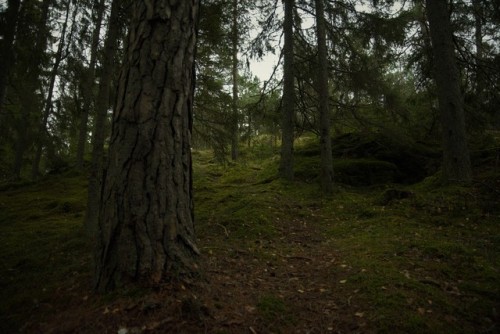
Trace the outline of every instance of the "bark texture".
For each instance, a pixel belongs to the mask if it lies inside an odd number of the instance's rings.
[[[107,171],[104,176],[99,217],[96,257],[95,287],[97,291],[105,291],[130,281],[154,284],[158,283],[167,276],[193,271],[193,261],[198,251],[195,245],[192,190],[191,141],[192,112],[194,80],[195,27],[198,15],[198,0],[150,0],[146,1],[135,1],[132,10],[132,22],[129,32],[127,51],[120,77],[114,116]]]
[[[319,118],[321,167],[320,178],[321,188],[324,193],[331,194],[333,191],[333,178],[334,176],[332,151],[330,133],[330,117],[329,102],[328,79],[328,63],[327,56],[326,33],[326,28],[324,14],[324,5],[323,0],[315,0],[316,14],[317,41],[318,45],[318,76],[317,80],[319,96]]]
[[[454,51],[453,34],[446,0],[426,0],[426,12],[429,23],[433,54],[434,75],[437,89],[442,129],[443,161],[442,172],[443,180],[447,182],[469,182],[471,178],[471,165],[466,136],[463,98],[460,87],[460,78]]]
[[[294,176],[293,161],[294,124],[294,110],[295,102],[294,79],[294,68],[293,25],[293,18],[294,0],[283,0],[285,17],[284,18],[284,60],[283,79],[284,83],[283,90],[281,127],[282,133],[281,156],[279,170],[280,177],[288,180],[292,180]]]

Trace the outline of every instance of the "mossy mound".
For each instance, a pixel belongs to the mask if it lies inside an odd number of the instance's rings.
[[[365,186],[370,185],[392,183],[396,181],[399,177],[400,172],[395,164],[385,161],[370,159],[343,159],[335,161],[334,166],[335,176],[338,182],[355,186]]]
[[[441,156],[440,150],[431,145],[411,141],[407,139],[394,138],[382,133],[347,133],[332,139],[332,152],[337,170],[335,171],[339,181],[345,183],[355,185],[366,185],[380,183],[393,182],[405,184],[411,184],[419,182],[429,175],[433,175],[439,168]],[[297,149],[297,156],[309,159],[319,155],[319,144],[315,141]]]
[[[397,166],[390,162],[372,159],[335,159],[334,164],[335,181],[340,183],[353,186],[366,186],[378,184],[394,183],[399,177],[400,173]],[[318,178],[320,171],[320,158],[311,156],[303,157],[299,156],[296,160],[295,171],[295,178],[308,182],[312,182]]]
[[[332,150],[335,157],[352,158],[366,158],[389,162],[396,166],[400,172],[395,182],[409,184],[418,182],[426,177],[435,173],[439,167],[441,155],[440,151],[432,146],[391,137],[381,133],[362,134],[358,133],[349,133],[335,138],[332,142]]]

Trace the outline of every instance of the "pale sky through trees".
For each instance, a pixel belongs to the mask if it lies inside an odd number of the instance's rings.
[[[279,55],[270,53],[269,53],[262,57],[264,58],[260,61],[254,60],[250,61],[250,69],[253,74],[258,77],[262,81],[270,80],[269,79],[279,59]],[[279,67],[276,74],[281,75],[281,70]]]

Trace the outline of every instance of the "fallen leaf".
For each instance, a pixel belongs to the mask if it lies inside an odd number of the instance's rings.
[[[253,313],[256,309],[255,307],[247,305],[246,307],[245,305],[245,310],[249,313]]]
[[[342,284],[344,284],[348,281],[346,280],[341,280],[340,283]]]
[[[417,311],[420,315],[424,315],[426,312],[427,311],[423,308],[418,308]]]
[[[356,312],[355,315],[356,316],[362,318],[360,317],[364,317],[364,313],[362,312]]]

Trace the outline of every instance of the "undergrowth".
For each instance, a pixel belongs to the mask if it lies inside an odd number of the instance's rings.
[[[211,152],[194,152],[194,172],[196,232],[203,253],[217,254],[217,249],[252,253],[257,264],[276,263],[276,256],[293,253],[286,250],[298,246],[277,240],[287,226],[299,223],[312,228],[320,234],[322,247],[336,259],[336,264],[328,269],[336,280],[334,296],[337,304],[352,311],[352,321],[364,321],[367,331],[410,333],[466,333],[498,331],[500,304],[500,212],[496,206],[483,204],[497,201],[499,174],[489,168],[474,186],[441,186],[434,176],[413,185],[377,184],[369,186],[337,184],[334,196],[321,196],[316,180],[314,160],[306,154],[296,156],[297,169],[302,172],[296,181],[288,182],[276,178],[278,158],[273,155],[255,160],[248,151],[245,159],[224,165],[214,162]],[[0,330],[6,333],[16,331],[30,322],[42,321],[78,293],[90,293],[90,252],[82,230],[86,193],[86,183],[83,175],[51,176],[41,182],[1,188],[0,193],[0,287],[2,291]],[[291,305],[293,298],[286,298],[270,293],[263,293],[255,303],[256,312],[273,332],[296,325],[301,305]],[[124,298],[125,292],[108,296],[113,300]],[[398,195],[387,198],[387,193]]]

